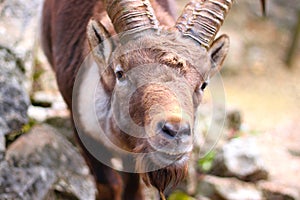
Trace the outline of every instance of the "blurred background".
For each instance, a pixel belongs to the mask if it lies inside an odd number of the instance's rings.
[[[259,0],[236,0],[219,34],[228,34],[231,44],[229,53],[221,73],[223,87],[218,89],[225,93],[226,122],[211,119],[211,98],[209,94],[214,91],[208,91],[199,114],[199,134],[189,171],[189,178],[168,196],[170,200],[183,199],[227,199],[231,200],[254,199],[268,199],[273,200],[300,199],[300,68],[300,7],[299,0],[267,0],[266,17],[263,17]],[[55,78],[39,46],[38,40],[42,0],[0,0],[0,199],[95,199],[95,189],[88,169],[80,155],[73,140],[69,113],[57,89]],[[209,128],[213,122],[223,127],[222,132],[215,135],[210,135]],[[177,10],[179,15],[187,1],[177,0]],[[148,190],[149,198],[154,198],[151,190]]]

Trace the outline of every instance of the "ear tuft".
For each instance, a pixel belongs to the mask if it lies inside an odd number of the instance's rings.
[[[210,76],[214,75],[216,72],[220,71],[220,70],[225,59],[228,53],[229,47],[229,42],[230,44],[229,38],[227,35],[223,35],[221,36],[215,40],[208,52],[209,55],[211,60],[211,72]]]
[[[101,23],[93,19],[91,19],[88,24],[87,29],[87,36],[90,47],[93,52],[93,53],[98,61],[107,63],[113,49],[113,45],[111,39],[109,39],[109,33]]]

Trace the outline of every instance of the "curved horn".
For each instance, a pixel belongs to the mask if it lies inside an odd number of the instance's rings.
[[[179,17],[175,26],[182,34],[188,36],[192,38],[208,49],[211,45],[225,18],[231,7],[233,0],[195,0],[188,3],[185,8],[182,15]]]
[[[149,29],[159,29],[159,23],[154,13],[154,11],[149,1],[150,0],[106,0],[106,10],[112,22],[117,33],[124,33],[125,35],[132,34],[143,31]]]

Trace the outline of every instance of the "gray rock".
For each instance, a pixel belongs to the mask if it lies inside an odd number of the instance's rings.
[[[42,199],[47,193],[47,189],[51,188],[51,185],[54,184],[55,178],[55,174],[50,170],[46,168],[42,167],[20,168],[11,166],[7,162],[3,162],[0,166],[0,199]]]
[[[277,183],[263,181],[259,183],[259,187],[263,192],[264,196],[266,200],[298,200],[300,199],[300,195],[299,188],[288,187],[288,186]]]
[[[29,98],[27,93],[22,85],[22,81],[24,80],[24,75],[22,72],[22,66],[21,62],[12,51],[7,48],[0,46],[0,69],[1,67],[0,76],[0,135],[4,135],[9,133],[15,131],[19,130],[28,120],[27,115],[27,109],[29,105]]]
[[[81,199],[85,200],[91,199],[95,199],[95,195],[96,191],[94,183],[87,166],[82,158],[76,148],[63,137],[58,134],[54,128],[46,125],[41,125],[33,128],[29,133],[22,136],[8,147],[5,158],[8,164],[8,172],[3,173],[0,177],[4,180],[4,184],[6,187],[4,195],[20,196],[24,199],[42,199],[50,196],[54,193],[58,193],[69,194],[70,198]],[[36,178],[30,180],[25,173],[27,187],[23,188],[25,183],[17,180],[24,177],[17,172],[31,173],[33,174],[27,175]],[[35,184],[40,186],[37,191],[30,188],[36,188]],[[17,188],[22,188],[22,195],[20,195],[20,190]],[[31,198],[27,198],[23,194],[27,195]],[[34,198],[36,197],[43,197],[41,198]]]
[[[249,181],[256,181],[268,178],[268,173],[264,166],[260,151],[257,145],[255,138],[249,137],[244,138],[237,138],[233,139],[222,147],[221,151],[217,155],[212,167],[211,174],[224,177],[236,177],[242,180]]]
[[[48,121],[46,120],[50,118],[61,117],[69,117],[69,112],[67,109],[66,105],[63,101],[62,98],[58,98],[54,95],[48,100],[50,101],[45,101],[41,99],[37,101],[32,99],[32,105],[29,106],[28,111],[28,116],[36,121],[41,122]],[[37,94],[41,94],[44,92],[39,92]],[[50,95],[46,95],[50,98]],[[69,125],[66,126],[69,127]]]
[[[60,134],[67,138],[73,145],[75,145],[77,144],[76,140],[74,136],[74,133],[71,120],[69,117],[54,117],[50,118],[47,118],[44,123],[48,124],[56,129],[60,132]]]
[[[36,44],[36,40],[38,32],[38,27],[43,0],[4,0],[0,2],[0,22],[1,20],[0,29],[0,44],[4,45],[10,48],[15,50],[16,53],[24,62],[26,69],[30,69],[32,65],[33,61],[33,51]]]
[[[52,110],[51,108],[47,108],[36,106],[30,105],[28,109],[28,116],[36,121],[41,123],[42,122],[46,120],[49,116],[49,112],[53,111]]]
[[[6,151],[5,136],[4,135],[0,134],[0,162],[4,159],[5,149]]]
[[[208,176],[201,177],[203,178],[199,181],[198,189],[197,193],[214,200],[262,200],[263,196],[262,192],[257,189],[254,184],[242,182],[234,178],[223,178],[211,176],[206,175]]]

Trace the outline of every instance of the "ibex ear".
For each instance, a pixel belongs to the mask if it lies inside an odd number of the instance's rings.
[[[215,40],[211,47],[208,51],[209,56],[211,61],[211,67],[209,76],[211,77],[212,76],[216,73],[219,72],[226,57],[229,49],[229,38],[227,35],[223,35],[221,36]]]
[[[87,29],[87,36],[90,47],[93,52],[94,56],[96,56],[97,61],[104,62],[103,64],[107,64],[110,56],[113,50],[113,44],[110,38],[109,37],[109,33],[101,23],[93,19],[91,19],[88,24]]]
[[[106,92],[109,94],[113,91],[115,83],[115,78],[113,70],[109,67],[108,66],[109,59],[113,50],[114,46],[113,42],[108,32],[103,25],[99,22],[93,19],[91,19],[88,24],[87,29],[87,36],[90,47],[94,58],[97,63],[99,70],[100,75],[101,73],[101,82]]]

